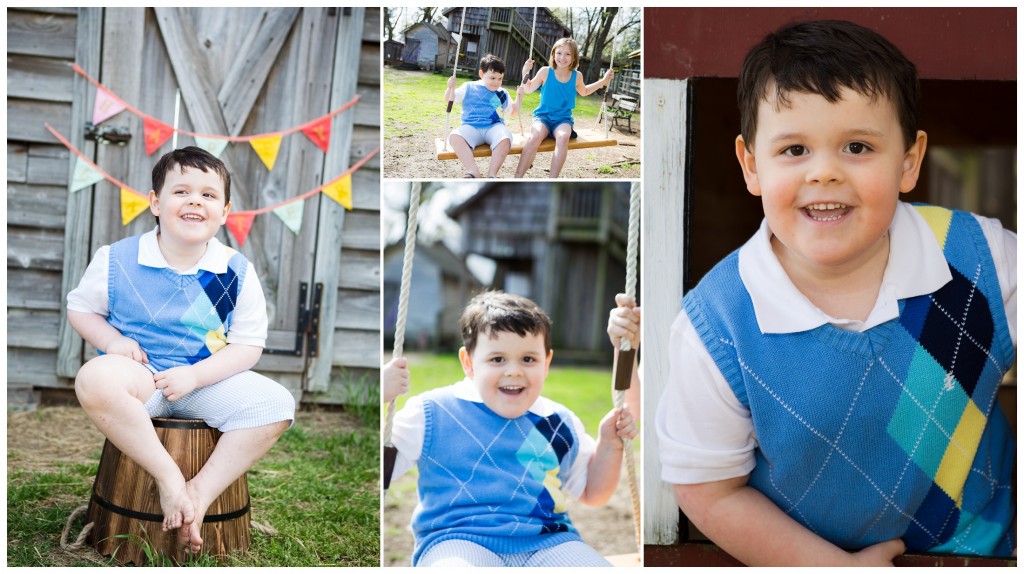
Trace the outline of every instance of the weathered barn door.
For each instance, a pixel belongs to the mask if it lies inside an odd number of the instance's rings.
[[[254,135],[285,130],[319,117],[355,97],[364,11],[359,9],[322,8],[112,8],[87,10],[103,21],[95,61],[79,62],[87,72],[129,104],[170,125],[174,121],[176,90],[181,92],[179,128],[203,134]],[[344,209],[321,193],[304,201],[300,232],[296,234],[272,213],[257,215],[243,246],[224,229],[219,239],[239,249],[254,263],[266,294],[271,331],[259,370],[272,373],[295,393],[326,390],[330,374]],[[334,117],[328,152],[324,152],[300,132],[283,136],[274,168],[269,171],[248,143],[230,143],[221,155],[232,177],[231,201],[234,212],[270,206],[313,189],[343,173],[349,167],[353,116],[358,111],[351,109]],[[154,219],[146,212],[127,226],[121,224],[118,189],[103,181],[69,205],[64,283],[75,285],[87,260],[99,246],[152,229]],[[141,192],[149,191],[152,164],[173,147],[170,139],[151,155],[145,153],[143,120],[126,110],[104,124],[127,127],[133,137],[127,146],[96,145],[95,161],[102,169]],[[80,341],[69,331],[62,334],[58,372],[71,377],[83,360]],[[195,144],[192,136],[178,135],[177,147]],[[91,112],[94,90],[88,89],[86,109]]]

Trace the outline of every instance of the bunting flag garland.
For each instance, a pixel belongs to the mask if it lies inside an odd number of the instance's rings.
[[[87,74],[81,67],[74,63],[69,63],[73,70],[96,87],[97,91],[93,123],[97,124],[126,109],[143,119],[145,130],[145,142],[147,154],[150,155],[171,137],[174,132],[194,137],[198,146],[218,157],[229,142],[249,142],[269,170],[275,163],[282,136],[302,131],[318,148],[327,153],[331,132],[331,121],[335,116],[352,107],[359,101],[360,96],[356,94],[352,99],[321,117],[286,130],[249,136],[230,136],[207,134],[200,134],[174,127],[158,120],[125,102],[112,91]]]
[[[328,196],[349,210],[352,210],[351,175],[347,174],[342,177],[335,180],[325,185],[322,191]]]
[[[68,190],[72,193],[101,181],[105,179],[103,174],[81,158],[77,158],[71,184]]]
[[[210,153],[215,157],[219,158],[221,154],[228,144],[227,140],[207,138],[202,136],[194,136],[196,145]]]
[[[144,197],[135,191],[125,187],[121,187],[120,194],[122,225],[127,225],[137,216],[148,209],[150,204],[148,197]]]
[[[277,135],[264,138],[254,139],[250,140],[250,144],[262,161],[268,170],[272,170],[276,160],[283,136]]]
[[[174,128],[151,117],[144,117],[144,124],[145,144],[147,155],[151,155],[164,143],[173,136]]]
[[[229,214],[225,224],[228,229],[238,242],[239,246],[243,246],[252,227],[255,217],[255,212],[239,212]]]
[[[380,151],[378,146],[371,151],[336,178],[298,196],[267,207],[251,210],[234,212],[229,214],[225,225],[241,246],[243,245],[250,231],[256,215],[274,212],[290,230],[297,234],[301,231],[302,216],[305,200],[321,192],[349,210],[353,209],[351,174],[363,166]],[[120,188],[122,222],[125,226],[149,207],[148,194],[144,194],[124,184],[108,174],[87,158],[48,123],[44,127],[77,157],[74,177],[70,186],[72,192],[105,179]]]
[[[299,235],[301,231],[304,204],[304,200],[300,200],[287,203],[273,210],[273,213],[278,216],[281,220],[295,235]]]
[[[102,88],[97,88],[92,124],[97,125],[109,118],[126,109],[126,105],[119,99],[114,96],[108,91]]]
[[[314,123],[302,129],[302,132],[316,145],[325,153],[327,154],[331,131],[331,118],[326,117],[315,121]]]

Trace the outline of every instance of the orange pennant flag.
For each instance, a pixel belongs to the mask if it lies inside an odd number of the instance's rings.
[[[148,198],[141,196],[139,193],[127,188],[122,187],[120,190],[120,196],[122,225],[127,225],[140,214],[148,209],[149,205]]]
[[[282,138],[281,134],[262,138],[254,138],[249,142],[268,170],[272,170],[277,157]]]
[[[349,210],[353,207],[352,203],[351,174],[346,175],[334,181],[326,184],[321,191]]]
[[[316,145],[325,153],[328,151],[331,131],[331,116],[326,116],[307,127],[301,131]]]
[[[144,130],[146,150],[147,155],[151,155],[155,151],[173,135],[173,128],[147,115],[144,119]]]
[[[244,244],[246,240],[254,221],[256,213],[239,213],[235,214],[229,214],[225,225],[229,230],[238,242],[240,246]]]

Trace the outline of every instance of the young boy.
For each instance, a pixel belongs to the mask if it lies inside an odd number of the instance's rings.
[[[734,146],[749,192],[761,198],[765,215],[761,228],[745,245],[722,261],[687,296],[672,329],[670,379],[656,416],[663,480],[673,484],[678,505],[701,531],[736,558],[750,565],[892,565],[892,558],[906,551],[1008,556],[1015,547],[1012,473],[1015,462],[1013,439],[995,396],[1001,377],[1015,361],[1016,237],[994,220],[935,207],[915,207],[898,201],[899,194],[915,188],[926,147],[926,133],[917,130],[919,87],[915,68],[891,43],[868,29],[846,22],[825,21],[786,25],[748,52],[738,83],[743,132]]]
[[[510,101],[509,93],[501,87],[506,65],[496,56],[488,54],[479,59],[479,81],[467,82],[455,89],[456,76],[449,77],[444,97],[445,101],[462,102],[462,124],[453,130],[448,141],[467,171],[466,178],[478,178],[482,176],[473,155],[473,148],[486,142],[493,151],[487,173],[489,178],[495,177],[511,148],[512,134],[495,109],[511,110],[510,115],[518,114],[520,98]]]
[[[268,326],[264,296],[253,266],[239,253],[220,243],[215,237],[230,211],[230,177],[222,161],[200,148],[188,147],[165,154],[154,167],[149,207],[159,223],[153,231],[99,248],[77,288],[68,294],[68,318],[73,328],[102,354],[83,365],[76,378],[76,392],[83,407],[102,433],[119,449],[150,473],[158,483],[164,530],[179,529],[179,539],[195,553],[202,548],[201,527],[206,510],[214,500],[272,446],[294,418],[295,401],[289,392],[276,382],[250,371],[262,354]],[[224,432],[204,468],[188,483],[173,460],[160,443],[150,418],[167,417],[198,418]]]
[[[415,537],[413,566],[610,566],[602,556],[583,542],[567,515],[565,494],[575,497],[587,505],[600,506],[609,500],[618,482],[623,451],[622,438],[634,438],[638,430],[627,408],[611,410],[601,422],[597,444],[585,433],[578,418],[565,407],[540,396],[552,357],[549,317],[534,303],[524,297],[491,291],[475,297],[464,310],[460,323],[464,345],[458,353],[466,378],[460,382],[412,397],[396,416],[392,437],[398,453],[393,477],[398,477],[417,463],[419,503],[411,521]]]

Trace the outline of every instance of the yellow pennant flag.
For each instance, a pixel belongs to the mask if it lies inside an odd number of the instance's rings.
[[[343,177],[327,184],[322,189],[321,191],[349,210],[352,210],[352,201],[351,174],[348,174]]]
[[[149,205],[148,199],[143,197],[127,188],[120,188],[120,190],[122,224],[127,225],[140,214],[148,209]]]
[[[272,170],[276,160],[282,139],[281,134],[264,138],[257,138],[250,140],[250,144],[267,168],[268,170]]]

